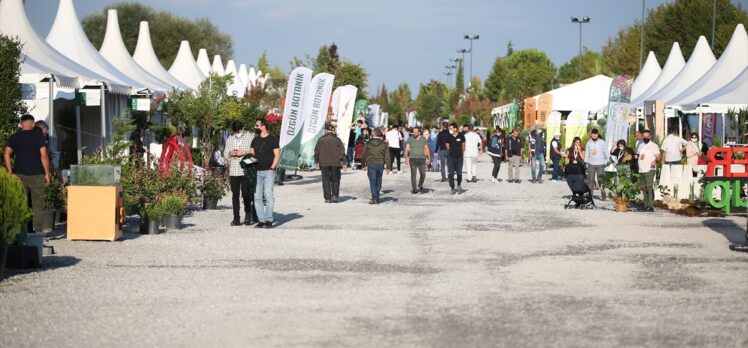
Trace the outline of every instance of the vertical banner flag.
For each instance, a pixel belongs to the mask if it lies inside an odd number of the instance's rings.
[[[531,129],[534,127],[536,120],[536,101],[534,97],[531,97],[524,100],[524,129]]]
[[[546,159],[550,159],[550,144],[553,137],[556,132],[561,133],[561,112],[555,111],[549,114],[546,121],[546,127],[547,131],[546,138]],[[560,145],[560,149],[562,150],[566,147],[563,143],[563,138],[558,141],[562,142]]]
[[[537,109],[538,123],[541,127],[546,128],[546,124],[548,116],[552,112],[553,99],[553,95],[546,93],[539,95]],[[547,134],[547,138],[550,138],[551,134]]]
[[[630,105],[631,91],[633,79],[626,75],[619,75],[612,81],[609,94],[609,102],[606,127],[606,141],[610,149],[615,146],[619,140],[628,140],[629,122],[628,124]]]
[[[327,116],[334,78],[334,76],[328,73],[321,73],[314,76],[309,87],[306,91],[306,95],[304,99],[302,113],[305,120],[301,138],[301,148],[299,161],[301,165],[312,165],[313,161],[314,150],[317,140],[321,137]]]
[[[302,112],[305,101],[305,94],[311,82],[312,70],[304,67],[299,67],[292,71],[289,78],[285,100],[280,135],[281,159],[279,164],[282,168],[293,170],[298,168],[298,162],[301,146],[301,133],[305,120],[305,116]]]
[[[575,110],[570,113],[567,118],[566,123],[566,127],[565,146],[571,146],[572,142],[575,137],[579,137],[583,139],[587,129],[588,121],[588,116],[589,112],[585,110]]]
[[[337,100],[338,105],[333,108],[337,117],[337,134],[343,143],[345,148],[353,144],[348,144],[350,137],[350,133],[352,125],[357,92],[359,90],[354,86],[348,85],[337,88],[336,91],[340,90]],[[334,97],[332,101],[336,101]]]
[[[357,120],[361,119],[365,120],[370,127],[376,127],[369,122],[368,115],[368,101],[364,99],[360,99],[362,100],[358,100],[355,102],[354,115],[354,119]]]
[[[509,110],[508,115],[509,123],[508,121],[508,126],[510,129],[514,129],[516,124],[517,110],[517,105],[516,98],[514,98]]]
[[[713,139],[715,135],[716,131],[717,113],[702,113],[702,135],[701,137],[703,142],[709,146],[713,146]]]

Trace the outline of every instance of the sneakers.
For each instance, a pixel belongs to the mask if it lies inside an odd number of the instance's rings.
[[[333,196],[331,200],[332,203],[337,203],[339,202],[339,198],[337,196]]]
[[[492,177],[490,181],[492,182],[490,183],[494,183],[498,181],[495,180],[497,179]]]
[[[415,190],[415,189],[410,192],[413,194],[418,194],[419,192],[419,190]]]
[[[461,185],[458,185],[456,189],[458,190],[456,191],[462,191]]]
[[[541,179],[537,179],[537,182],[542,184],[544,181]]]
[[[497,177],[496,182],[502,182],[502,179],[498,178]]]
[[[372,199],[370,199],[369,202],[370,205],[376,204],[377,203],[376,200]]]
[[[451,189],[450,194],[450,195],[454,195],[458,192],[454,189]]]
[[[241,223],[239,218],[234,218],[231,223],[230,225],[233,226],[240,226],[243,224]]]
[[[331,200],[329,199],[325,199],[325,203],[331,203]]]
[[[268,229],[273,228],[273,223],[271,222],[265,222],[263,226],[263,227]]]
[[[251,217],[247,216],[244,221],[244,225],[249,226],[255,223],[252,219]]]
[[[265,226],[265,222],[258,222],[255,226],[255,228],[264,228]]]
[[[532,179],[528,182],[533,183],[537,183],[537,180],[536,179]]]

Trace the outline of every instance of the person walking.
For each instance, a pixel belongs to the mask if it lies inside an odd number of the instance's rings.
[[[504,145],[504,140],[503,131],[498,127],[496,127],[494,133],[491,138],[488,142],[487,146],[487,150],[488,154],[492,160],[493,164],[491,183],[503,181],[498,176],[503,158],[504,153],[503,149]]]
[[[278,138],[269,133],[268,126],[268,121],[264,119],[258,119],[255,124],[255,132],[259,136],[255,136],[251,143],[251,153],[257,158],[257,180],[254,201],[259,223],[254,227],[263,228],[273,228],[273,216],[274,202],[273,191],[275,180],[275,171],[280,159],[280,150]]]
[[[380,194],[382,186],[382,178],[385,171],[385,166],[388,174],[391,169],[390,152],[387,144],[383,139],[383,135],[381,129],[375,128],[372,132],[372,138],[366,143],[362,158],[363,163],[367,170],[371,194],[371,199],[368,204],[380,204]]]
[[[641,187],[644,197],[645,206],[644,210],[650,212],[654,211],[653,207],[654,195],[654,183],[656,171],[655,164],[661,158],[660,150],[656,143],[651,140],[651,134],[649,130],[644,130],[642,133],[642,141],[643,145],[638,148],[638,164],[639,172],[643,178],[640,182]]]
[[[668,135],[662,143],[662,157],[664,161],[664,164],[673,165],[680,165],[682,160],[682,155],[686,147],[687,143],[684,139],[677,135],[676,136],[677,131],[672,127]]]
[[[427,127],[424,131],[423,138],[427,139],[429,148],[429,153],[431,161],[430,165],[428,167],[429,171],[436,172],[439,170],[438,166],[436,146],[437,142],[437,138],[436,134],[432,133]]]
[[[600,181],[604,172],[604,169],[608,161],[608,146],[604,140],[599,137],[599,131],[595,128],[590,131],[590,138],[585,147],[585,157],[588,167],[587,179],[590,190],[594,192],[595,189],[600,189]],[[601,201],[606,199],[605,195],[601,193]]]
[[[555,182],[560,181],[560,161],[563,156],[563,154],[560,141],[561,137],[561,133],[558,131],[556,131],[550,144],[550,157],[552,164],[552,176],[551,181]]]
[[[449,123],[445,121],[441,125],[442,129],[437,135],[437,155],[436,160],[438,158],[441,175],[441,182],[447,182],[447,165],[448,151],[446,145],[447,140],[450,136],[449,127]]]
[[[403,135],[399,130],[397,125],[392,125],[386,135],[386,140],[390,154],[390,161],[397,160],[397,171],[394,173],[400,173],[401,169],[401,152],[400,143],[403,139]],[[389,162],[389,166],[393,169],[393,164]]]
[[[330,124],[325,124],[325,133],[317,142],[314,151],[314,157],[317,169],[321,170],[321,174],[323,190],[323,196],[326,203],[339,203],[339,192],[341,176],[341,164],[346,163],[347,158],[343,143],[337,136],[334,127]]]
[[[423,186],[425,179],[426,166],[430,164],[431,161],[430,152],[427,139],[421,135],[421,127],[414,127],[412,130],[412,134],[406,142],[405,145],[405,157],[406,165],[410,165],[412,192],[413,194],[424,193]],[[417,172],[419,176],[418,181],[416,180]]]
[[[691,166],[693,177],[696,177],[698,173],[698,160],[702,157],[703,153],[701,151],[699,143],[699,138],[697,133],[691,133],[690,138],[690,142],[686,146],[685,153],[686,151],[686,157],[687,165]]]
[[[476,133],[473,124],[466,124],[465,127],[468,131],[464,134],[465,140],[464,160],[467,172],[467,182],[477,182],[477,164],[478,158],[483,152],[481,144],[482,144],[482,139],[480,135]]]
[[[543,133],[539,125],[535,125],[533,130],[529,135],[529,147],[531,154],[531,160],[530,164],[531,168],[531,183],[543,183],[542,176],[545,169],[545,163],[546,141]]]
[[[42,225],[41,214],[44,209],[44,198],[45,188],[50,185],[51,178],[48,151],[43,134],[34,128],[34,117],[27,114],[20,118],[21,129],[10,137],[7,141],[4,153],[4,165],[9,174],[14,175],[20,179],[27,193],[31,198],[31,203],[33,212],[32,225],[33,231],[42,232]]]
[[[232,197],[233,219],[230,226],[238,226],[242,225],[240,218],[240,193],[243,201],[245,216],[244,225],[250,225],[258,221],[257,216],[253,209],[253,197],[250,196],[250,192],[255,190],[248,187],[244,171],[240,163],[244,156],[251,153],[251,146],[254,136],[245,132],[242,121],[232,121],[231,128],[233,134],[228,137],[225,142],[226,143],[222,156],[228,161],[229,171],[229,182],[232,193]]]
[[[520,163],[522,159],[522,150],[523,145],[517,129],[513,129],[511,135],[507,140],[505,150],[505,158],[507,158],[509,162],[508,175],[508,183],[520,183]]]
[[[465,149],[465,136],[460,132],[456,123],[450,123],[448,129],[450,134],[445,143],[448,152],[447,157],[448,177],[451,190],[450,194],[453,195],[462,191],[461,185],[462,179],[463,156]],[[456,177],[457,184],[455,187],[455,175]]]

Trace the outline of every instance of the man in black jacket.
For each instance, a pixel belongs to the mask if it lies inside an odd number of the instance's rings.
[[[522,142],[517,129],[514,129],[507,141],[505,149],[505,158],[507,158],[509,162],[508,175],[508,183],[520,183],[520,163],[522,159]]]
[[[446,141],[449,139],[450,135],[448,128],[449,124],[447,121],[441,123],[442,129],[437,135],[436,156],[440,163],[441,173],[441,182],[447,181],[447,168],[446,164],[447,160],[448,152],[446,145]]]
[[[342,142],[336,135],[334,127],[326,123],[325,128],[326,132],[318,141],[315,147],[314,153],[314,157],[317,169],[321,170],[322,181],[325,203],[338,203],[339,191],[341,175],[341,164],[346,163],[347,158],[344,146]]]

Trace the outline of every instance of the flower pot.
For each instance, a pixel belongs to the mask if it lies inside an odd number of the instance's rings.
[[[67,217],[66,211],[62,210],[58,210],[55,215],[55,223],[58,224],[66,223]]]
[[[145,220],[141,220],[140,227],[140,231],[138,231],[142,234],[159,234],[160,232],[160,221],[156,220],[155,221]]]
[[[213,210],[217,209],[218,201],[217,199],[207,198],[209,197],[204,197],[203,202],[203,209],[206,210]]]
[[[40,212],[41,231],[35,231],[38,232],[50,232],[54,230],[55,222],[55,217],[56,211],[52,210],[44,210]]]
[[[168,230],[177,229],[181,228],[181,222],[182,216],[180,215],[167,215],[162,218],[162,225]]]
[[[0,239],[0,281],[4,280],[4,276],[6,261],[8,245],[4,240]]]
[[[26,233],[26,239],[24,243],[25,246],[30,246],[36,248],[39,261],[41,263],[42,258],[43,254],[44,234],[42,233]]]
[[[628,210],[629,201],[621,198],[614,198],[615,206],[615,211],[618,212],[627,212]]]

